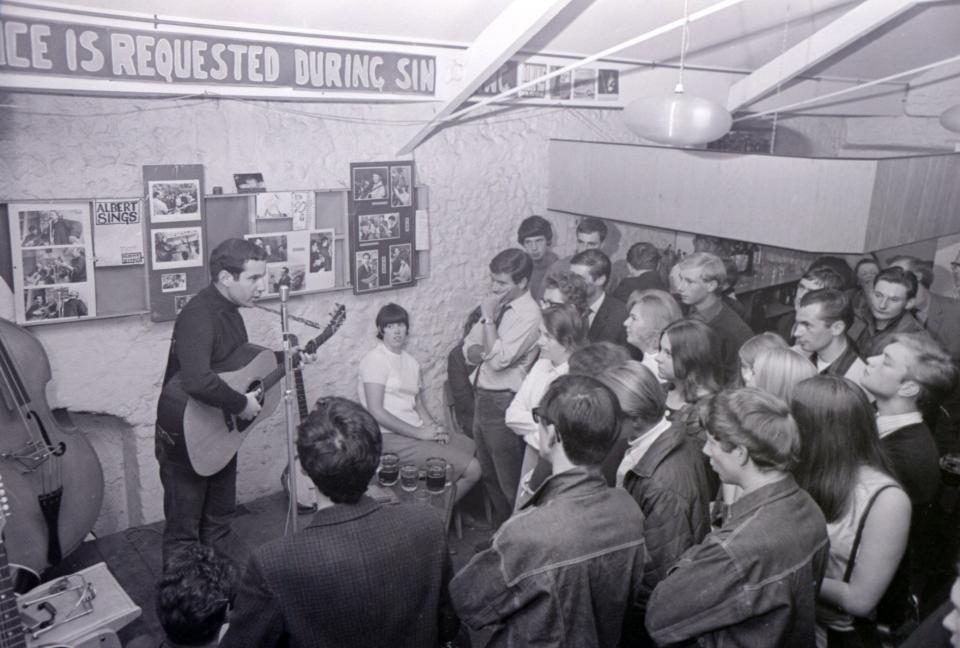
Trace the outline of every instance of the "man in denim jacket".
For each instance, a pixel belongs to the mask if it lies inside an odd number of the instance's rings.
[[[491,548],[476,555],[451,582],[451,596],[460,618],[474,629],[492,626],[496,629],[487,647],[510,646],[580,646],[615,647],[619,643],[624,615],[634,604],[642,582],[645,557],[642,511],[623,489],[609,487],[598,468],[617,437],[620,408],[612,391],[591,377],[562,375],[552,384],[533,413],[540,426],[540,452],[552,464],[552,474],[494,536]]]
[[[698,639],[700,647],[809,648],[815,645],[815,603],[827,560],[829,544],[824,517],[811,497],[798,487],[790,473],[797,460],[800,442],[796,425],[785,402],[755,388],[721,392],[711,404],[704,452],[723,482],[740,486],[744,494],[730,506],[722,527],[688,550],[655,589],[647,605],[646,628],[658,646]]]

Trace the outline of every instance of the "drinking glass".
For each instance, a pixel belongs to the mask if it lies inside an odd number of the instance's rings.
[[[404,491],[411,492],[416,491],[418,487],[419,473],[417,466],[410,464],[405,464],[400,469],[400,483],[401,487]]]
[[[379,481],[382,486],[387,487],[395,485],[399,478],[400,471],[399,458],[396,454],[390,453],[386,453],[381,456],[380,467],[378,474]]]
[[[427,459],[426,466],[426,485],[428,490],[432,492],[442,492],[446,486],[447,476],[447,463],[444,459],[435,457]]]

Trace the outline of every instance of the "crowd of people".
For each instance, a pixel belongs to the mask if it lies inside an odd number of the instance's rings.
[[[255,550],[237,589],[223,646],[321,645],[432,646],[454,641],[461,625],[493,631],[488,646],[699,646],[802,647],[945,646],[960,640],[955,604],[960,604],[960,580],[954,588],[954,603],[944,599],[955,576],[956,521],[943,505],[940,457],[958,449],[957,364],[960,359],[960,302],[931,293],[932,265],[912,257],[864,261],[854,268],[834,256],[814,260],[797,285],[793,311],[770,332],[754,333],[730,290],[729,263],[709,252],[692,252],[667,273],[653,244],[637,243],[626,256],[629,275],[610,291],[612,261],[601,249],[607,232],[604,222],[586,217],[577,227],[577,252],[565,260],[552,253],[552,228],[543,217],[531,216],[520,223],[517,248],[503,250],[489,261],[489,290],[465,324],[462,338],[448,357],[448,382],[460,429],[450,429],[428,411],[418,362],[405,349],[412,316],[398,304],[386,304],[375,317],[376,345],[359,363],[358,400],[322,398],[298,431],[300,462],[319,490],[320,511],[307,529]],[[479,484],[491,502],[496,533],[457,574],[452,573],[443,527],[422,508],[379,504],[364,494],[385,451],[417,465],[439,455],[449,463],[459,498]]]

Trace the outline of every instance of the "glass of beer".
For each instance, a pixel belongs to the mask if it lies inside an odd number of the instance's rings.
[[[380,467],[378,473],[379,482],[382,486],[387,487],[395,485],[399,478],[400,473],[399,458],[396,454],[390,453],[386,453],[381,456]]]
[[[401,487],[404,491],[411,492],[416,491],[418,487],[419,475],[419,470],[416,465],[410,464],[405,464],[400,469],[400,483]]]
[[[426,488],[431,492],[438,493],[443,491],[446,485],[447,463],[444,459],[433,457],[426,460]]]

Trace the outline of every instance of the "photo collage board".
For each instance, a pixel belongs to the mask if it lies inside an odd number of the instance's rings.
[[[207,268],[208,249],[206,244],[203,208],[203,165],[149,165],[144,167],[144,180],[146,196],[146,246],[145,255],[149,264],[150,308],[153,321],[171,320],[175,318],[193,295],[208,284],[210,280]]]
[[[410,161],[351,163],[350,218],[350,259],[351,277],[355,295],[383,291],[414,285],[417,271],[414,248],[416,200],[414,163]]]
[[[91,207],[89,202],[51,202],[47,203],[13,203],[8,206],[11,246],[13,253],[13,271],[16,317],[18,322],[26,324],[39,324],[93,317],[97,315],[97,307],[91,223]]]

